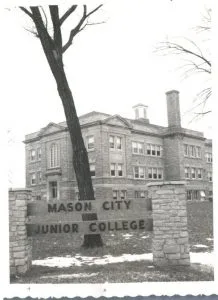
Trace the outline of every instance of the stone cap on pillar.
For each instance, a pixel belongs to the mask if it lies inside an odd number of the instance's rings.
[[[186,183],[186,181],[182,180],[184,181],[169,181],[153,182],[147,183],[147,187],[153,186],[157,186],[170,185],[185,185]]]

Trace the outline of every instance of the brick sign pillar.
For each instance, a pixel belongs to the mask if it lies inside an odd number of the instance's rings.
[[[185,192],[185,181],[167,181],[158,183],[157,182],[148,184],[149,197],[152,199],[153,221],[153,263],[158,266],[173,265],[190,265],[189,244],[187,221],[187,212]]]
[[[14,189],[9,191],[9,235],[10,257],[10,275],[12,276],[25,273],[31,266],[32,250],[31,246],[31,242],[29,238],[27,238],[26,226],[27,214],[27,203],[31,198],[31,191],[24,189]]]

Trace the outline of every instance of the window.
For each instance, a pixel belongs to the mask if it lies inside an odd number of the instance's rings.
[[[156,146],[156,150],[157,151],[156,154],[157,152],[157,156],[161,156],[161,147],[160,146]]]
[[[41,200],[41,195],[36,195],[36,200]]]
[[[206,156],[206,162],[211,163],[212,163],[212,153],[208,153],[207,151]]]
[[[201,158],[201,148],[198,146],[196,146],[196,156],[197,158]]]
[[[193,190],[192,192],[192,196],[193,200],[198,200],[199,198],[199,191],[197,190]]]
[[[152,168],[152,171],[153,179],[157,179],[157,168]]]
[[[134,178],[137,179],[141,179],[145,178],[145,171],[144,167],[140,167],[136,166],[135,168],[134,166]]]
[[[151,155],[151,145],[149,144],[147,144],[147,155]]]
[[[110,168],[111,176],[115,176],[116,175],[115,172],[116,168],[116,164],[115,163],[111,163]]]
[[[88,137],[87,138],[87,146],[88,150],[90,150],[94,149],[94,136],[90,136]]]
[[[196,146],[192,145],[184,144],[184,156],[195,158],[201,158],[201,148],[200,146]]]
[[[151,179],[162,179],[163,177],[163,170],[162,168],[158,168],[154,167],[155,168],[151,167],[153,168],[148,168],[148,178]]]
[[[123,165],[122,164],[118,164],[118,176],[121,176],[119,177],[123,176]]]
[[[91,177],[95,177],[95,164],[90,164],[90,171]]]
[[[57,199],[57,181],[51,181],[53,182],[49,182],[50,190],[50,198],[53,199]]]
[[[198,179],[202,179],[202,169],[197,169],[197,177]]]
[[[38,184],[41,184],[42,180],[42,173],[40,170],[38,173],[37,171],[38,180]]]
[[[121,190],[120,193],[120,198],[122,199],[126,199],[127,193],[127,191],[125,190]]]
[[[58,145],[56,144],[52,144],[50,148],[50,167],[52,168],[57,167],[59,166],[58,153]]]
[[[163,179],[163,169],[162,168],[158,168],[158,179]]]
[[[185,168],[185,177],[186,179],[190,179],[190,168],[186,167]]]
[[[37,174],[33,173],[31,175],[31,185],[36,185],[36,175]]]
[[[196,178],[196,175],[195,168],[191,168],[191,178],[194,179]]]
[[[41,160],[41,148],[38,148],[37,151],[37,160]]]
[[[189,148],[187,144],[184,144],[184,156],[189,156]]]
[[[208,172],[208,179],[211,183],[212,181],[212,172]]]
[[[116,200],[118,199],[118,191],[117,190],[113,190],[113,199]]]
[[[135,198],[145,198],[145,191],[135,191]]]
[[[162,147],[159,145],[147,144],[147,155],[157,156],[161,156]]]
[[[187,200],[192,200],[192,195],[191,190],[187,190],[186,194]]]
[[[196,150],[195,146],[192,146],[191,144],[190,149],[190,156],[192,157],[196,157]]]
[[[152,156],[155,156],[156,154],[155,145],[151,145],[151,152]]]
[[[36,157],[36,151],[32,149],[31,151],[30,149],[30,161],[35,161]]]
[[[144,152],[143,147],[143,143],[139,142],[132,142],[132,152],[136,154],[143,154]]]
[[[116,148],[119,150],[121,150],[122,146],[121,137],[116,137]]]
[[[115,137],[114,136],[110,136],[109,139],[109,144],[111,149],[114,149],[115,147]]]
[[[114,149],[121,150],[122,148],[122,138],[117,136],[118,137],[114,136],[111,135],[109,138],[109,145],[110,149]]]
[[[148,178],[152,179],[152,168],[148,168]]]

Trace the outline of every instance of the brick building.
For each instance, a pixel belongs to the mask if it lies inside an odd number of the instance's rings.
[[[182,128],[181,123],[179,99],[179,92],[174,90],[167,93],[168,127],[150,124],[147,115],[147,106],[140,104],[133,107],[135,114],[135,119],[127,119],[117,115],[112,116],[104,113],[92,112],[79,117],[83,136],[87,148],[95,193],[95,197],[101,199],[106,197],[115,199],[132,198],[146,198],[146,183],[152,181],[175,180],[186,180],[187,200],[200,200],[212,198],[212,142],[204,137],[202,132]],[[58,124],[51,123],[37,132],[26,135],[25,139],[26,149],[26,187],[32,189],[35,199],[48,200],[56,199],[67,200],[78,199],[78,191],[72,161],[72,146],[66,122],[62,122]]]

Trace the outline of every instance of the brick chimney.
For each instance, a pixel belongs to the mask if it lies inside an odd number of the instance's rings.
[[[143,104],[140,103],[132,107],[134,111],[135,115],[135,120],[139,120],[144,122],[149,123],[149,120],[147,118],[147,112],[148,106],[147,106]]]
[[[180,109],[179,96],[179,92],[176,90],[172,90],[167,92],[166,91],[167,107],[168,123],[168,127],[175,127],[180,128],[181,126],[181,120]]]

